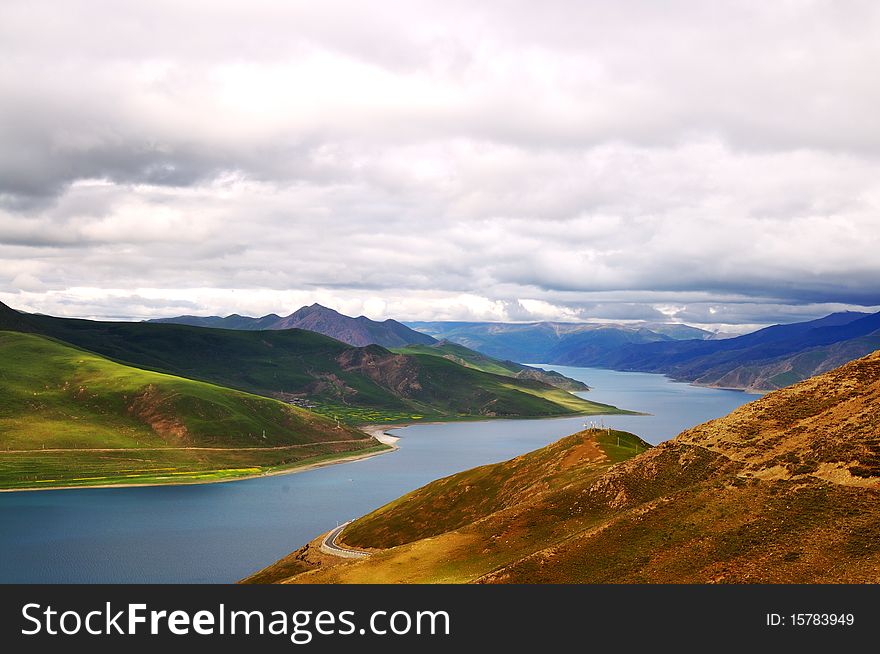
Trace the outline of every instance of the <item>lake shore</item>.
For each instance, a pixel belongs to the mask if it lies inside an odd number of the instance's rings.
[[[382,450],[351,454],[346,456],[297,465],[273,471],[242,475],[220,479],[181,480],[162,482],[91,484],[73,485],[58,485],[28,488],[12,488],[0,489],[0,493],[8,493],[107,488],[136,488],[170,486],[191,486],[211,484],[227,483],[274,476],[293,474],[333,465],[353,462],[392,452],[400,448],[395,444],[401,439],[387,433],[388,431],[418,425],[427,425],[492,421],[497,420],[541,420],[550,421],[582,417],[587,418],[592,416],[617,414],[575,414],[560,416],[548,416],[528,418],[513,417],[509,418],[499,418],[494,416],[476,417],[465,420],[435,421],[415,421],[403,423],[359,425],[358,429],[372,437],[387,448]],[[637,412],[624,411],[625,415],[648,415]]]
[[[273,476],[251,479],[250,483],[203,486],[132,489],[117,492],[0,494],[0,519],[8,527],[0,533],[0,582],[15,583],[234,583],[345,521],[366,514],[430,482],[472,468],[514,458],[581,430],[584,422],[604,420],[606,425],[642,436],[656,444],[704,421],[727,414],[751,398],[747,395],[674,383],[660,375],[569,369],[581,379],[590,380],[597,401],[641,410],[652,415],[561,416],[530,420],[489,418],[466,421],[444,421],[429,425],[427,420],[383,421],[367,425],[371,435],[401,437],[394,457],[373,456],[350,466],[324,465],[306,475]],[[96,552],[100,553],[101,566],[94,566]]]
[[[232,477],[225,479],[186,480],[152,483],[117,483],[49,486],[36,488],[0,489],[0,493],[33,492],[84,489],[117,488],[133,488],[175,486],[189,486],[237,482],[252,479],[283,475],[294,474],[333,465],[358,461],[393,452],[400,448],[395,444],[399,438],[385,434],[386,429],[402,427],[403,425],[391,426],[369,425],[357,428],[371,436],[381,444],[386,446],[384,450],[356,453],[331,459],[296,465],[289,468]]]

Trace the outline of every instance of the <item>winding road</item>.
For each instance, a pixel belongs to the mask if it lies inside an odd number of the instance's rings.
[[[336,556],[355,559],[365,558],[371,555],[367,552],[347,548],[337,543],[337,539],[343,530],[352,521],[348,521],[340,525],[326,535],[323,540],[320,547],[322,552]]]

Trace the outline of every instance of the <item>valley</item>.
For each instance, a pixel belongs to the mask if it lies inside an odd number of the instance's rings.
[[[518,361],[542,361],[550,364],[660,373],[681,381],[707,386],[764,391],[777,389],[825,372],[870,353],[880,347],[880,313],[870,314],[850,311],[832,314],[816,320],[771,326],[744,335],[719,338],[708,332],[684,325],[645,323],[612,324],[556,323],[410,323],[416,328],[490,355],[513,358]]]

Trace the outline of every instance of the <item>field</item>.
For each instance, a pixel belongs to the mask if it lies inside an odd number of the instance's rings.
[[[32,489],[60,487],[119,485],[138,485],[200,483],[238,479],[280,472],[336,460],[355,455],[362,456],[387,451],[389,447],[380,443],[367,444],[358,442],[295,446],[277,450],[246,450],[231,448],[210,451],[173,448],[161,450],[131,450],[43,452],[0,452],[0,489]]]

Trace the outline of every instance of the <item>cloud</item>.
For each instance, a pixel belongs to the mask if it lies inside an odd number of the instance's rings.
[[[880,9],[876,3],[792,2],[551,2],[537,11],[533,3],[432,1],[356,3],[211,2],[10,2],[0,6],[0,270],[0,296],[32,309],[93,316],[148,317],[182,309],[196,313],[269,313],[316,301],[377,317],[520,320],[669,319],[715,324],[758,324],[818,315],[827,308],[880,306],[880,122],[880,87],[875,83]]]

